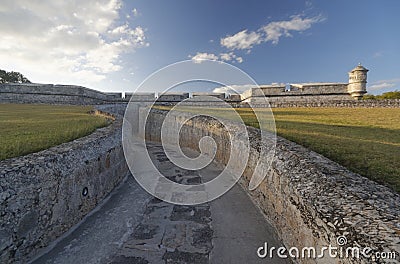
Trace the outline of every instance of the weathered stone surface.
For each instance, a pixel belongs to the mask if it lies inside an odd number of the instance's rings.
[[[36,253],[39,248],[45,247],[79,221],[97,205],[124,177],[128,171],[121,144],[121,118],[117,118],[110,126],[99,129],[90,135],[40,152],[20,157],[0,161],[0,184],[1,188],[0,199],[0,263],[24,262]],[[117,116],[120,110],[116,105],[112,109],[108,106],[108,111],[114,111]],[[86,189],[87,193],[82,191]]]
[[[189,98],[189,93],[182,93],[164,92],[166,93],[161,93],[157,99],[157,101],[164,102],[179,102],[185,99]]]
[[[298,84],[290,84],[291,90],[285,91],[286,86],[261,86],[261,90],[257,90],[250,89],[239,95],[228,95],[224,100],[235,107],[250,107],[246,102],[250,101],[253,107],[269,107],[269,105],[265,105],[265,95],[271,107],[400,107],[400,99],[378,100],[354,100],[352,95],[356,97],[365,92],[365,81],[352,83],[350,88],[353,92],[348,91],[348,84],[337,83],[329,84],[320,83]],[[121,93],[104,93],[80,86],[66,85],[40,84],[0,84],[0,103],[32,103],[55,104],[86,105],[92,105],[113,104],[120,108],[124,108],[130,99],[136,102],[151,102],[155,100],[155,93],[125,93],[125,98],[121,98]],[[167,93],[162,95],[157,99],[156,104],[167,105],[173,105],[189,97],[189,93]],[[221,103],[203,101],[193,102],[193,104],[205,106],[220,107]],[[223,99],[223,93],[209,95]],[[199,93],[193,93],[194,98]],[[354,84],[357,88],[353,88]]]
[[[192,206],[179,206],[167,203],[152,197],[142,189],[133,177],[129,177],[117,187],[101,206],[97,207],[87,218],[53,246],[33,260],[33,264],[52,263],[60,264],[81,263],[95,264],[118,263],[171,263],[183,263],[208,258],[207,263],[265,263],[265,259],[258,258],[254,251],[267,240],[269,245],[277,247],[282,245],[271,226],[263,217],[261,213],[252,203],[248,195],[237,185],[223,196],[207,204]],[[218,164],[214,163],[199,171],[185,170],[174,165],[166,158],[161,144],[149,143],[148,148],[153,161],[165,176],[171,179],[176,175],[180,175],[180,179],[185,182],[186,178],[200,177],[202,181],[208,181],[217,176],[223,167]],[[287,264],[292,262],[275,258],[267,263],[282,264]],[[183,151],[190,156],[196,156],[197,152],[186,149]],[[179,217],[173,217],[174,211],[182,213]]]
[[[371,100],[357,100],[345,98],[326,97],[322,95],[320,96],[304,97],[300,97],[294,100],[290,97],[286,97],[268,98],[269,105],[262,104],[264,103],[263,101],[260,105],[256,102],[252,104],[252,107],[258,108],[273,107],[271,108],[288,107],[332,107],[339,108],[337,107],[353,108],[357,107],[366,108],[384,107],[385,108],[400,108],[400,99]],[[238,108],[243,107],[251,107],[246,103],[241,103],[239,104],[233,104],[233,106]]]
[[[38,84],[33,83],[31,84],[18,84],[9,83],[5,84],[0,84],[0,103],[35,103],[58,104],[86,105],[99,104],[103,104],[109,102],[118,101],[115,94],[108,94],[80,86],[68,85]]]
[[[253,191],[249,192],[253,200],[263,211],[270,222],[274,225],[287,248],[295,246],[299,248],[308,247],[338,246],[337,241],[338,236],[346,236],[348,246],[371,247],[373,252],[384,251],[393,251],[400,257],[400,227],[398,221],[400,217],[400,195],[391,190],[368,179],[352,172],[320,155],[285,139],[278,137],[274,160],[271,168],[266,167],[260,173],[268,175],[258,188]],[[198,117],[185,124],[180,132],[180,146],[196,149],[199,141],[204,136],[212,136],[218,147],[216,159],[222,163],[226,164],[227,153],[230,147],[226,142],[226,130],[215,120],[204,117]],[[240,182],[246,191],[260,152],[260,143],[259,130],[252,128],[248,128],[251,144],[250,157],[245,172]],[[160,130],[155,128],[161,127],[165,117],[166,111],[152,110],[146,128],[146,138],[156,141],[160,141]],[[341,263],[384,263],[381,259],[342,259]],[[309,259],[299,259],[299,263],[337,263],[337,259],[325,259],[321,260]],[[184,117],[184,112],[176,116],[176,122]]]
[[[115,256],[110,257],[111,263],[129,263],[129,258],[136,258],[141,261],[148,261],[148,263],[209,263],[209,255],[212,249],[212,244],[213,232],[211,226],[211,217],[210,206],[207,204],[192,206],[183,206],[171,204],[160,200],[156,198],[152,198],[147,205],[141,222],[137,224],[133,232],[122,246]],[[163,151],[161,146],[148,143],[148,147],[156,165],[169,180],[177,180],[176,176],[181,175],[178,182],[185,182],[186,178],[191,179],[195,177],[200,178],[197,171],[184,170],[174,166],[168,159]],[[117,262],[126,259],[126,262]]]
[[[360,64],[358,66],[353,69],[349,72],[349,81],[348,90],[354,98],[361,98],[367,91],[366,92],[367,77],[367,73],[369,70],[365,68]]]
[[[127,170],[120,142],[120,120],[116,120],[110,127],[101,129],[89,136],[42,152],[0,162],[0,261],[4,263],[27,259],[39,248],[43,247],[67,230],[91,210],[118,182]],[[296,245],[315,245],[322,246],[335,241],[339,235],[345,235],[352,244],[371,246],[376,250],[386,249],[399,251],[399,197],[388,189],[350,172],[344,168],[286,140],[279,139],[277,157],[273,167],[273,173],[251,195],[279,231],[287,246]],[[218,138],[222,151],[217,152],[217,160],[225,163],[229,146],[226,142],[226,134],[217,123],[199,119],[188,126],[184,126],[183,143],[195,150],[199,137],[210,134]],[[319,100],[313,96],[315,100],[297,101],[278,101],[270,103],[274,107],[400,107],[400,100]],[[101,101],[86,99],[94,94],[59,95],[57,100],[42,97],[38,91],[32,98],[15,95],[7,97],[6,93],[0,94],[1,102],[25,102],[83,104],[96,104]],[[250,160],[245,176],[249,176],[259,153],[259,145],[256,131],[252,132],[252,148]],[[200,177],[176,173],[170,176],[171,180],[187,184],[198,184]],[[124,104],[101,105],[97,108],[123,116],[125,108]],[[147,136],[153,140],[159,140],[157,133],[163,114],[156,112],[153,122],[154,133]],[[248,186],[248,178],[243,178],[241,184]],[[85,197],[82,191],[87,188],[88,193]],[[233,105],[246,108],[246,104]],[[160,163],[164,158],[160,155]]]

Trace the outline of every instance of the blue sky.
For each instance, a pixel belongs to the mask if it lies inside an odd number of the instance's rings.
[[[379,93],[390,90],[400,89],[400,34],[398,34],[400,1],[295,1],[291,0],[263,1],[214,1],[152,0],[122,1],[118,0],[54,1],[5,0],[0,9],[0,69],[21,71],[33,82],[77,84],[105,91],[132,91],[152,72],[177,61],[204,58],[223,60],[244,70],[260,84],[308,82],[347,82],[347,72],[360,62],[369,69],[368,84],[370,93]]]

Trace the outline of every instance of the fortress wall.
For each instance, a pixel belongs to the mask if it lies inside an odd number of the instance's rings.
[[[0,84],[0,103],[35,103],[58,104],[87,105],[102,104],[114,100],[114,97],[98,91],[86,88],[81,86],[65,85],[41,84]]]
[[[206,96],[215,97],[221,99],[225,99],[225,93],[215,93],[209,92],[211,93],[203,92],[193,92],[192,95],[193,98],[201,96]]]
[[[336,100],[355,100],[348,92],[347,89],[347,84],[343,83],[322,83],[320,84],[316,83],[314,84],[290,84],[290,91],[286,90],[286,86],[281,85],[279,86],[274,85],[268,86],[260,86],[260,88],[252,88],[246,91],[242,95],[242,99],[248,102],[262,103],[266,100],[262,99],[267,97],[270,102],[288,102],[286,101],[309,102],[325,101]]]
[[[132,98],[135,101],[154,101],[155,97],[155,93],[125,93],[125,99],[121,98],[121,93],[105,93],[79,86],[67,85],[39,84],[0,84],[0,103],[32,103],[55,104],[88,105],[96,105],[112,103],[115,104],[124,104]],[[266,96],[272,107],[400,107],[399,100],[394,99],[388,100],[355,100],[347,91],[347,84],[291,84],[291,91],[282,92],[286,88],[283,86],[262,86],[262,90],[266,93]],[[246,102],[254,103],[255,107],[262,107],[265,102],[264,93],[259,90],[253,89],[249,89],[241,95],[229,95],[224,99],[236,107],[247,107]],[[157,104],[174,104],[188,98],[189,93],[167,93],[160,96],[157,100]],[[220,97],[224,94],[211,94],[214,96]],[[243,100],[244,105],[239,103]]]
[[[242,100],[241,97],[241,95],[237,94],[228,94],[226,100],[226,101],[230,101],[239,102]]]
[[[303,95],[335,94],[348,94],[347,87],[347,83],[320,83],[322,84],[316,83],[312,83],[308,84],[290,84],[290,91],[286,91],[286,85],[274,85],[266,86],[260,85],[260,88],[254,88],[250,89],[250,93],[245,97],[258,96],[268,96],[266,97],[275,96]]]
[[[250,89],[250,93],[245,94],[245,98],[252,97],[258,97],[262,96],[271,97],[297,96],[303,96],[312,95],[310,96],[319,95],[348,95],[347,85],[349,84],[343,83],[333,83],[329,84],[325,83],[320,84],[316,83],[314,84],[290,84],[290,90],[288,91],[286,90],[286,86],[260,86],[260,88],[254,88]]]
[[[303,84],[297,85],[295,84],[291,85],[291,90],[289,93],[293,92],[295,93],[298,91],[301,93],[306,94],[348,94],[348,84],[346,83],[337,83],[335,84]],[[299,90],[294,89],[296,88]]]
[[[120,92],[108,92],[106,93],[107,97],[107,100],[110,101],[117,100],[121,100],[122,98],[122,93]]]
[[[248,128],[251,145],[249,162],[240,183],[269,220],[275,227],[286,247],[298,247],[301,251],[302,247],[316,247],[317,250],[330,245],[337,247],[337,237],[344,235],[347,239],[347,246],[371,247],[373,251],[396,251],[398,257],[400,253],[400,246],[398,217],[400,213],[400,195],[387,188],[350,171],[334,162],[301,146],[282,138],[278,137],[275,158],[271,167],[265,166],[260,173],[267,176],[260,186],[253,191],[247,189],[249,181],[258,160],[260,145],[259,130],[252,128]],[[226,153],[231,153],[230,146],[226,141],[229,137],[226,131],[217,121],[204,117],[197,117],[184,125],[180,133],[180,144],[185,147],[197,149],[200,138],[207,136],[212,136],[216,142],[218,148],[216,156],[217,160],[226,164]],[[152,110],[146,130],[146,138],[155,141],[160,141],[160,128],[167,111]],[[338,259],[333,258],[319,259],[304,258],[296,260],[300,263],[337,263]],[[340,260],[340,263],[381,263],[377,260],[348,258]],[[176,123],[185,118],[184,113],[179,113],[172,122]],[[233,145],[234,153],[241,153],[240,146]],[[240,159],[244,157],[234,157]]]
[[[372,108],[376,107],[395,108],[400,108],[400,99],[369,100],[359,100],[349,99],[345,100],[341,99],[319,100],[311,100],[305,101],[297,100],[299,101],[291,100],[281,100],[272,101],[268,97],[269,105],[264,105],[265,101],[264,100],[253,103],[251,107],[257,107],[261,108],[268,107],[276,108],[295,107],[351,107]],[[238,108],[247,108],[251,106],[247,103],[232,103],[231,106]]]
[[[0,263],[26,262],[42,248],[48,245],[78,222],[99,204],[127,174],[128,168],[125,162],[121,141],[121,127],[123,121],[119,118],[109,126],[97,130],[90,135],[40,152],[20,157],[0,161],[0,254]],[[123,113],[124,105],[102,106],[104,110],[115,113]],[[85,197],[84,193],[86,187],[88,192]]]
[[[269,104],[265,105],[265,100],[251,101],[251,107],[258,108],[264,108],[268,107],[275,108],[300,107],[334,107],[369,108],[381,107],[390,108],[400,108],[400,99],[371,100],[358,100],[342,98],[338,97],[340,99],[326,98],[323,100],[288,100],[288,98],[283,98],[287,100],[279,100],[273,101],[268,98]],[[225,107],[219,103],[207,102],[192,102],[191,104],[194,106]],[[227,100],[230,105],[235,108],[249,108],[250,104],[246,102],[231,101]],[[155,105],[172,106],[176,105],[176,102],[156,102]]]
[[[281,104],[290,102],[291,103],[307,104],[308,103],[320,103],[334,101],[356,101],[349,94],[345,94],[319,95],[313,95],[313,96],[288,94],[288,95],[284,96],[280,96],[268,97],[266,98],[269,103],[279,103]],[[252,97],[246,100],[256,104],[259,103],[265,103],[265,97]]]
[[[188,98],[189,98],[189,93],[167,93],[169,92],[165,93],[159,94],[159,96],[157,99],[157,101],[162,102],[179,102],[184,100]]]
[[[281,100],[283,101],[270,101],[270,106],[273,107],[353,107],[372,108],[376,107],[395,108],[400,108],[400,99],[371,100],[362,100],[346,99],[348,100],[342,99],[331,99],[329,100],[309,100],[301,102],[299,101]]]
[[[261,96],[281,94],[285,92],[286,86],[282,85],[284,86],[260,86],[260,88],[251,88],[250,90],[251,92],[249,97],[256,96]]]
[[[150,93],[152,92],[147,93],[143,92],[144,93],[135,93],[130,95],[129,99],[133,101],[138,101],[151,102],[155,101],[155,93]]]

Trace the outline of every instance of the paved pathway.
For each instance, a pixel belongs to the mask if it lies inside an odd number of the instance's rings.
[[[93,213],[84,219],[81,224],[77,226],[75,230],[66,235],[45,254],[32,263],[106,263],[121,264],[136,263],[140,264],[155,263],[291,263],[286,260],[278,259],[259,259],[255,251],[267,241],[268,245],[277,247],[281,245],[276,238],[272,228],[259,211],[253,204],[247,194],[237,185],[224,195],[210,203],[193,206],[183,206],[170,204],[152,197],[143,190],[131,176]],[[217,164],[211,164],[201,171],[189,171],[173,166],[166,157],[159,145],[150,143],[148,147],[154,162],[167,178],[180,183],[189,184],[197,184],[215,177],[221,169]]]

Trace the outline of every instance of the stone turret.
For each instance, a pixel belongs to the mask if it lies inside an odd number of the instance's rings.
[[[357,99],[361,99],[362,95],[366,93],[367,73],[369,70],[364,67],[360,64],[359,65],[349,72],[349,78],[348,91],[353,98]]]

